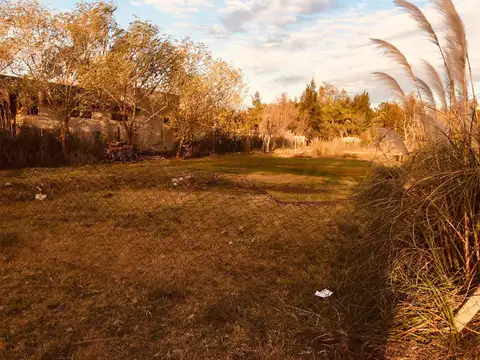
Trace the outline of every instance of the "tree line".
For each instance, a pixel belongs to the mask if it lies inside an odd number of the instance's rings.
[[[115,111],[130,143],[135,143],[135,132],[173,102],[172,111],[169,121],[180,147],[185,141],[200,138],[210,131],[220,128],[232,128],[231,124],[238,120],[234,115],[241,108],[245,87],[242,73],[223,60],[214,57],[206,46],[186,38],[179,41],[162,32],[159,27],[148,22],[137,20],[132,21],[126,28],[122,28],[115,20],[116,7],[110,3],[99,1],[92,3],[79,2],[73,10],[59,13],[34,0],[4,1],[0,3],[0,73],[16,77],[1,77],[3,89],[16,94],[22,107],[14,110],[19,113],[25,108],[37,107],[39,101],[51,107],[55,118],[60,124],[63,155],[68,156],[68,143],[71,114],[79,114],[100,109]],[[15,113],[10,128],[15,130]]]
[[[269,151],[273,140],[287,133],[303,137],[308,141],[315,139],[330,141],[336,138],[349,137],[356,137],[368,141],[372,141],[379,136],[377,128],[384,128],[395,133],[407,144],[414,144],[416,133],[416,111],[419,104],[414,94],[406,95],[403,102],[385,101],[374,107],[372,105],[369,93],[365,91],[352,97],[344,90],[331,83],[322,83],[319,87],[313,78],[306,86],[300,97],[289,99],[286,93],[281,94],[273,103],[263,103],[258,91],[252,98],[252,105],[247,114],[257,126],[265,142],[264,150]]]
[[[212,137],[214,150],[216,136],[242,139],[246,151],[250,150],[255,137],[263,142],[262,149],[267,152],[272,150],[274,140],[289,134],[309,139],[330,140],[337,137],[358,136],[376,126],[391,128],[408,138],[408,117],[412,117],[408,109],[395,103],[383,103],[377,109],[373,109],[368,91],[351,97],[346,91],[328,83],[318,86],[312,78],[300,97],[291,99],[284,92],[273,102],[264,104],[258,91],[252,98],[251,106],[245,107],[246,87],[242,72],[221,59],[215,58],[207,47],[188,38],[177,40],[166,34],[157,26],[137,19],[124,28],[116,22],[115,15],[117,8],[110,2],[78,3],[73,10],[60,13],[42,5],[37,0],[1,0],[0,5],[0,73],[15,76],[15,82],[8,77],[1,77],[0,84],[4,90],[15,93],[21,106],[12,110],[18,114],[25,108],[35,108],[39,102],[49,105],[59,126],[63,154],[67,159],[71,114],[82,114],[100,109],[115,112],[129,142],[135,144],[137,131],[154,119],[166,108],[170,108],[169,125],[177,142],[177,156],[181,153],[184,144]],[[12,117],[9,129],[15,135],[16,115]]]

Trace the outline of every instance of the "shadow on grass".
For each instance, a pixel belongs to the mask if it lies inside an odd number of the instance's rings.
[[[380,219],[371,220],[371,215],[365,213],[365,209],[361,209],[361,205],[357,205],[346,214],[342,214],[338,223],[338,233],[334,235],[342,240],[342,245],[332,267],[332,271],[338,282],[338,309],[341,320],[341,329],[345,334],[347,341],[346,345],[349,354],[348,358],[357,359],[385,359],[389,332],[395,313],[396,302],[389,286],[388,273],[389,235],[385,234]]]
[[[370,162],[361,160],[354,160],[335,158],[283,158],[272,156],[265,156],[252,155],[248,156],[221,156],[207,160],[192,160],[184,163],[196,167],[206,170],[223,173],[236,173],[249,174],[259,172],[281,175],[286,175],[286,174],[303,176],[322,177],[328,179],[339,180],[348,177],[361,177],[365,175],[370,166]]]

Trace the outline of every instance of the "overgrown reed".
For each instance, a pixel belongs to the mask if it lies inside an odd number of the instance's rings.
[[[446,36],[442,41],[420,8],[405,0],[395,0],[396,4],[414,19],[430,41],[436,45],[443,63],[441,72],[429,62],[424,62],[428,77],[425,81],[417,77],[406,57],[392,44],[384,40],[372,39],[372,43],[381,53],[394,60],[404,70],[416,89],[417,105],[415,114],[416,142],[408,162],[391,169],[379,169],[364,188],[361,197],[361,208],[369,210],[366,221],[377,234],[374,241],[378,242],[378,227],[385,229],[382,233],[384,244],[379,251],[384,259],[388,259],[385,271],[389,280],[389,294],[393,293],[398,305],[389,330],[389,346],[392,356],[401,354],[402,358],[463,357],[480,349],[478,333],[480,322],[474,319],[460,335],[455,325],[455,317],[465,299],[480,286],[480,169],[478,112],[465,28],[452,0],[434,0],[435,5],[442,17]],[[393,77],[384,73],[375,73],[376,77],[383,81],[404,104],[408,101],[404,91]],[[379,225],[377,217],[383,219]]]

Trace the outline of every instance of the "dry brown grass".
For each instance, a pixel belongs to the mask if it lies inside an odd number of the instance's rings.
[[[0,354],[9,359],[145,359],[312,359],[353,358],[360,350],[350,346],[350,329],[345,330],[336,266],[332,266],[344,244],[337,236],[338,226],[331,221],[345,205],[330,206],[285,204],[276,202],[270,195],[240,186],[244,183],[232,175],[221,177],[188,169],[195,177],[187,183],[174,187],[170,180],[188,172],[184,165],[165,167],[162,161],[138,164],[51,170],[32,170],[1,174],[0,191],[0,285]],[[312,293],[325,287],[332,289],[336,294],[329,300],[316,299]],[[49,198],[44,202],[31,200],[40,185]]]

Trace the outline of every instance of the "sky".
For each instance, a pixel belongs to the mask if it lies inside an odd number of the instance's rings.
[[[378,54],[369,43],[369,38],[380,38],[391,42],[404,53],[418,76],[424,75],[421,59],[426,59],[438,67],[442,64],[437,50],[417,28],[413,20],[394,6],[393,0],[117,0],[118,9],[117,20],[124,27],[135,17],[157,24],[166,33],[180,39],[187,36],[194,40],[208,45],[215,56],[220,57],[243,72],[248,86],[248,95],[258,90],[264,101],[273,101],[284,91],[291,97],[300,96],[307,83],[314,78],[318,84],[329,82],[347,90],[350,95],[368,90],[374,105],[393,98],[388,89],[373,78],[372,71],[385,71],[397,77],[406,91],[411,90],[411,85],[396,64]],[[480,16],[479,0],[453,0],[467,30],[472,68],[479,69],[474,80],[477,88],[480,83],[480,48],[473,45],[480,43],[480,28],[477,23]],[[437,31],[442,35],[442,23],[430,0],[411,0],[423,10]],[[42,3],[61,11],[74,7],[76,0],[41,0]]]

